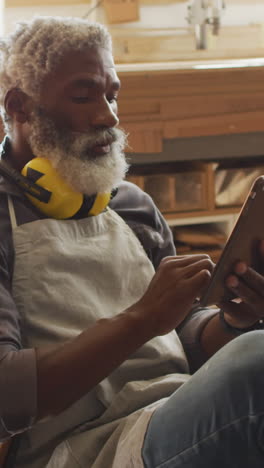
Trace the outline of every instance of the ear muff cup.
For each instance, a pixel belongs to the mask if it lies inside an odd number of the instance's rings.
[[[57,219],[67,219],[75,217],[79,212],[84,216],[95,216],[102,212],[107,206],[113,194],[109,193],[97,193],[92,199],[92,205],[83,194],[75,191],[61,178],[53,167],[50,161],[46,158],[36,157],[28,162],[21,171],[23,175],[39,186],[43,187],[48,193],[48,201],[42,201],[27,192],[26,195],[34,206],[43,213],[49,217]]]
[[[60,177],[52,166],[49,160],[45,158],[37,157],[27,163],[22,170],[22,174],[33,181],[35,183],[50,192],[50,198],[47,204],[28,194],[27,195],[32,204],[38,208],[42,212],[48,216],[58,219],[63,219],[70,218],[76,214],[82,206],[83,200],[83,194],[76,192]]]

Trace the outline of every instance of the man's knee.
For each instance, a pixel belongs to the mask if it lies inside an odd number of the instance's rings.
[[[259,385],[262,378],[264,382],[264,331],[252,331],[254,332],[249,332],[235,339],[227,345],[215,355],[213,359],[217,361],[214,363],[222,369],[222,378],[233,381],[252,381],[258,380]]]

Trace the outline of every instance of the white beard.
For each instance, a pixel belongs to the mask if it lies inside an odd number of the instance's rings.
[[[126,135],[122,130],[114,128],[107,130],[100,130],[83,133],[73,132],[57,129],[52,120],[48,117],[42,109],[36,109],[32,114],[32,119],[30,124],[31,132],[29,139],[30,145],[35,156],[47,158],[58,173],[73,189],[89,196],[100,192],[103,193],[109,192],[123,180],[129,167],[125,159],[124,150],[126,143]],[[110,136],[114,139],[109,154],[97,156],[89,151],[97,142],[99,144]]]

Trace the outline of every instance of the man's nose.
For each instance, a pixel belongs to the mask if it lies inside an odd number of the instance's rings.
[[[117,115],[113,109],[110,103],[106,100],[103,101],[97,108],[97,110],[92,119],[92,125],[95,127],[103,127],[112,128],[118,125],[119,124],[119,120]]]

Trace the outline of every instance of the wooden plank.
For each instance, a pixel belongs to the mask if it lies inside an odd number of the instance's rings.
[[[248,6],[253,7],[254,5],[254,3],[259,3],[259,1],[257,0],[258,1],[246,0],[228,0],[228,5],[231,4],[235,4],[240,5],[244,4],[245,5],[247,4]]]
[[[5,0],[5,7],[10,8],[21,8],[30,6],[34,7],[43,6],[55,6],[74,5],[86,3],[90,3],[90,0],[85,0],[85,2],[80,0]]]
[[[238,214],[240,210],[238,207],[232,207],[228,208],[221,208],[213,210],[206,210],[194,212],[183,212],[165,213],[164,215],[165,219],[169,221],[169,220],[185,218],[191,218],[195,216],[196,217],[216,216],[230,214]]]
[[[160,112],[163,119],[188,118],[199,116],[205,116],[217,114],[237,113],[241,111],[253,111],[264,110],[264,92],[262,93],[249,93],[241,95],[226,94],[220,95],[209,95],[205,94],[200,96],[188,96],[172,98],[164,98],[160,104],[161,110]]]
[[[249,58],[262,57],[264,49],[262,45],[252,44],[249,48],[241,46],[241,39],[239,48],[231,47],[227,50],[226,48],[222,49],[220,48],[211,50],[195,50],[195,46],[194,39],[188,38],[189,43],[188,47],[175,49],[175,45],[176,39],[167,38],[159,41],[153,38],[153,42],[150,38],[145,39],[142,41],[133,41],[133,39],[121,41],[114,38],[113,41],[115,62],[120,64],[131,63],[143,63],[147,61],[151,62],[192,60],[196,61],[217,60],[223,60],[231,58],[236,59],[240,59],[245,58],[245,54]]]
[[[34,6],[61,5],[82,4],[91,2],[91,0],[82,0],[84,1],[78,0],[5,0],[5,7],[20,7]],[[187,0],[140,0],[141,4],[152,6],[153,5],[161,5],[168,4],[183,3]]]
[[[185,0],[140,0],[140,3],[143,5],[153,6],[156,5],[163,5],[179,3],[184,3],[187,1]]]
[[[256,132],[264,132],[264,111],[262,112],[246,112],[238,114],[233,114],[213,115],[205,117],[200,117],[193,119],[188,119],[151,122],[134,122],[122,124],[129,135],[129,147],[126,149],[130,152],[157,153],[162,152],[162,140],[164,139],[204,136],[232,134]]]
[[[162,63],[161,69],[156,71],[134,72],[118,72],[122,83],[122,91],[120,95],[120,104],[123,99],[131,99],[135,101],[135,95],[138,99],[156,98],[162,99],[167,98],[188,96],[221,95],[227,95],[240,96],[242,100],[244,95],[249,95],[253,92],[253,100],[255,95],[264,93],[263,82],[264,84],[264,67],[206,70],[187,69],[185,70],[162,70]]]
[[[264,132],[264,67],[242,69],[200,70],[162,70],[150,72],[129,73],[119,74],[122,82],[122,90],[119,100],[121,124],[131,134],[129,140],[133,151],[140,153],[149,152],[162,152],[162,139],[232,134]]]
[[[126,119],[132,119],[134,120],[139,118],[141,120],[155,118],[160,118],[160,104],[159,99],[153,99],[148,99],[137,100],[129,99],[120,99],[118,107],[120,117]]]
[[[133,132],[133,131],[129,133],[129,148],[126,150],[130,152],[141,153],[161,153],[163,148],[163,144],[162,133],[161,131],[152,131]]]
[[[37,0],[5,0],[5,7],[14,7],[35,6],[58,5],[80,4],[89,3],[92,0],[82,0],[84,1],[78,0]],[[151,6],[154,5],[161,5],[168,4],[183,3],[187,0],[140,0],[140,3]]]
[[[132,122],[126,123],[125,128],[127,130],[130,132],[150,131],[159,130],[162,128],[162,123],[163,122],[159,121],[150,122],[152,121],[147,121],[141,122],[136,121]]]
[[[246,112],[264,111],[264,92],[261,94],[256,93],[233,96],[232,94],[220,95],[211,95],[191,96],[164,98],[159,101],[157,100],[133,100],[126,99],[122,101],[119,107],[119,113],[121,120],[127,122],[151,120],[163,120],[188,119],[197,117],[208,116],[225,114],[237,114],[241,111]]]
[[[128,141],[129,145],[125,150],[129,152],[144,153],[158,153],[162,152],[163,138],[161,127],[161,125],[155,129],[141,129],[141,126],[138,130],[133,126],[130,127],[125,124],[124,128],[129,134]]]
[[[246,133],[264,131],[264,111],[262,112],[248,112],[237,114],[233,114],[215,115],[193,119],[178,120],[165,122],[163,127],[164,133],[164,138],[190,137],[230,134]]]
[[[134,21],[138,21],[140,13],[139,8],[139,0],[103,0],[103,6],[105,11],[107,22],[108,24],[116,23],[120,23]]]
[[[227,58],[251,57],[262,56],[264,51],[264,41],[263,28],[261,24],[256,25],[236,26],[225,26],[221,27],[219,36],[208,35],[208,42],[209,48],[206,50],[197,50],[195,41],[194,28],[189,27],[177,29],[165,28],[167,29],[152,28],[148,29],[144,28],[109,28],[113,38],[114,52],[116,63],[150,62],[176,60],[193,60]]]
[[[150,34],[137,34],[133,36],[129,35],[124,35],[123,37],[112,35],[115,61],[118,63],[137,62],[148,61],[170,60],[179,58],[185,56],[185,51],[194,49],[194,36],[186,34],[178,37],[176,33],[170,34],[164,30],[163,35],[157,30]]]

